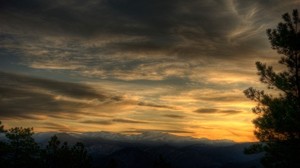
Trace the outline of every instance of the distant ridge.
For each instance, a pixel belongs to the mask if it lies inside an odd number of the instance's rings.
[[[165,132],[155,131],[147,131],[136,134],[124,134],[111,132],[101,131],[99,132],[95,132],[73,133],[52,132],[36,133],[34,136],[37,142],[42,142],[47,139],[54,135],[57,135],[63,141],[85,140],[90,139],[99,139],[113,141],[132,143],[151,143],[167,144],[180,145],[201,144],[212,145],[223,146],[232,145],[236,143],[231,140],[225,140],[227,139],[219,140],[212,140],[205,138],[195,138],[187,136],[179,136],[171,134]]]

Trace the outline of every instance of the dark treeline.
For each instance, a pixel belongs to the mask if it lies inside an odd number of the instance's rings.
[[[46,147],[42,148],[37,144],[32,136],[34,133],[32,128],[27,128],[17,127],[6,130],[0,122],[0,132],[6,136],[7,140],[3,141],[0,141],[0,163],[1,167],[6,168],[87,168],[91,167],[91,157],[87,153],[84,144],[79,142],[72,146],[68,145],[68,142],[61,143],[58,138],[55,134],[49,141]]]
[[[84,144],[80,142],[75,143],[74,145],[70,145],[66,142],[62,143],[56,135],[52,136],[49,140],[46,146],[38,144],[33,137],[34,133],[33,128],[29,128],[17,127],[9,129],[5,129],[0,120],[0,134],[5,135],[6,139],[0,141],[0,167],[3,168],[90,168],[94,167],[101,168],[113,168],[124,167],[124,165],[120,165],[120,161],[113,158],[107,158],[104,165],[98,165],[96,161],[93,160],[91,155],[88,152]],[[161,155],[155,160],[149,160],[149,163],[154,163],[149,167],[158,168],[170,168],[172,167]]]

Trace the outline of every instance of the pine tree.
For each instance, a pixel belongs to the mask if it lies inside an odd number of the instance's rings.
[[[64,142],[62,145],[61,143],[56,135],[54,135],[50,140],[47,145],[42,157],[45,164],[43,165],[48,165],[44,167],[47,168],[87,168],[91,167],[91,158],[88,154],[83,143],[78,142],[70,148],[67,142]]]
[[[33,129],[34,128],[28,128],[17,127],[6,130],[6,136],[9,141],[8,142],[7,146],[9,150],[6,156],[8,161],[9,161],[9,165],[6,166],[8,167],[14,167],[31,168],[40,167],[40,149],[38,145],[35,141],[32,136],[34,134]]]
[[[281,56],[279,63],[285,67],[285,68],[280,71],[274,71],[273,67],[260,62],[256,62],[256,66],[262,83],[267,85],[269,93],[262,90],[258,90],[251,87],[244,91],[245,95],[250,99],[257,102],[257,106],[253,108],[253,112],[258,116],[253,122],[256,128],[254,132],[255,135],[261,143],[254,145],[246,150],[246,152],[251,153],[261,151],[265,152],[265,155],[262,161],[265,167],[300,167],[300,94],[300,20],[297,10],[293,10],[292,16],[287,13],[282,16],[284,23],[279,23],[276,29],[268,29],[267,32],[268,38],[272,46],[272,49],[276,50]]]

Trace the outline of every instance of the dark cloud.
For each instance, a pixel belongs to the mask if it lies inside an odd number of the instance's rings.
[[[81,123],[90,124],[105,125],[111,125],[114,123],[112,121],[108,120],[84,120],[86,121],[82,121]]]
[[[48,93],[51,94],[55,94],[65,96],[69,96],[75,98],[88,98],[88,99],[92,98],[96,98],[100,100],[103,100],[107,98],[107,97],[99,93],[98,93],[92,88],[88,86],[81,84],[66,82],[52,80],[46,79],[36,78],[23,75],[0,72],[0,77],[1,87],[4,87],[20,89],[25,90],[30,89],[35,89],[36,91],[44,89],[50,92]]]
[[[80,111],[88,106],[88,104],[80,100],[86,99],[89,100],[97,100],[101,102],[105,100],[114,101],[119,101],[113,96],[106,96],[98,92],[92,88],[86,85],[74,83],[57,81],[53,80],[37,78],[27,76],[23,75],[0,72],[0,107],[1,111],[0,113],[1,117],[22,118],[35,118],[35,115],[43,115],[61,118],[76,118],[76,114],[80,114]]]
[[[111,121],[118,123],[122,123],[137,124],[142,124],[147,123],[149,122],[141,121],[134,120],[128,119],[114,119]]]
[[[235,110],[222,110],[214,108],[201,108],[194,111],[194,112],[202,114],[210,114],[219,113],[223,114],[221,113],[226,114],[235,114],[240,113],[243,111]]]
[[[172,109],[176,109],[174,107],[165,105],[156,104],[152,103],[140,102],[136,105],[142,106],[146,106],[156,108],[161,108]]]
[[[49,122],[45,122],[42,124],[44,124],[43,128],[51,129],[61,132],[66,132],[75,131],[71,129],[67,126],[62,124],[61,124]]]
[[[207,97],[199,97],[198,99],[207,101],[218,102],[236,102],[244,99],[244,96],[242,95],[231,95],[229,96],[223,96]]]
[[[193,112],[202,113],[214,113],[218,112],[218,109],[208,108],[201,108],[196,110]]]
[[[186,117],[185,116],[173,114],[164,114],[166,115],[162,115],[165,117],[178,119],[182,119]]]
[[[243,112],[244,111],[236,110],[222,110],[219,112],[227,114],[234,114]]]
[[[0,115],[3,117],[20,118],[31,118],[32,115],[42,114],[43,115],[60,115],[60,112],[77,113],[79,109],[83,107],[83,104],[79,103],[70,102],[61,100],[59,101],[54,98],[56,97],[43,93],[39,93],[33,90],[24,90],[17,88],[19,87],[13,88],[0,87],[1,94],[1,100],[0,107],[1,111]]]
[[[209,56],[230,58],[240,56],[240,54],[255,53],[257,49],[262,49],[265,45],[266,41],[261,40],[261,35],[265,33],[264,26],[272,21],[269,17],[274,17],[275,12],[287,12],[294,8],[298,1],[256,1],[246,2],[241,0],[235,1],[218,0],[214,1],[209,0],[199,1],[188,0],[184,1],[174,0],[166,0],[162,1],[158,0],[92,0],[83,2],[79,0],[72,1],[46,0],[23,0],[22,2],[17,0],[1,0],[0,3],[1,8],[0,17],[2,31],[1,34],[14,34],[15,37],[19,34],[26,33],[35,37],[48,35],[77,37],[88,38],[96,38],[106,44],[97,48],[98,52],[105,53],[133,52],[134,53],[157,52],[164,55],[184,57],[198,57]],[[70,40],[68,46],[76,45],[76,41]],[[117,37],[121,38],[120,40],[108,41],[112,37]],[[31,39],[26,39],[29,43]],[[258,29],[263,26],[262,30]],[[95,49],[89,48],[90,51]]]
[[[135,120],[129,119],[113,119],[111,120],[86,120],[81,122],[81,123],[90,124],[108,125],[113,125],[115,123],[121,123],[136,124],[144,124],[149,122]]]

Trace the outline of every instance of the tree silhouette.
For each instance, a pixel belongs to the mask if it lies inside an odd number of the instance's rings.
[[[87,150],[85,148],[84,144],[80,142],[77,142],[71,149],[72,159],[75,160],[76,160],[73,165],[73,168],[86,168],[91,167],[91,157],[87,154]]]
[[[4,142],[0,141],[0,165],[7,165],[8,163],[7,158],[6,158],[9,151],[9,148],[6,142]],[[0,134],[6,133],[5,132],[4,127],[1,122],[0,120]]]
[[[162,155],[159,155],[159,157],[155,167],[158,168],[171,168],[171,166],[165,159]]]
[[[84,143],[77,143],[70,148],[67,142],[63,142],[62,146],[56,135],[54,135],[48,143],[44,152],[43,151],[42,157],[47,168],[87,168],[91,167],[91,159],[87,153],[87,152],[83,144]]]
[[[5,132],[4,129],[4,125],[3,127],[1,120],[0,122],[0,133],[4,133]]]
[[[9,141],[6,145],[6,150],[5,159],[7,163],[7,167],[14,167],[31,168],[40,167],[41,165],[39,158],[40,153],[40,149],[38,145],[31,136],[35,133],[33,133],[33,128],[29,128],[15,127],[5,131],[6,136]]]
[[[45,151],[43,151],[42,157],[44,158],[44,162],[49,168],[52,167],[59,167],[61,161],[62,163],[63,161],[58,154],[60,149],[60,142],[57,137],[58,136],[53,136],[48,143],[48,145],[46,147]]]
[[[108,166],[107,164],[106,168],[118,168],[118,163],[116,159],[112,158],[108,161]]]
[[[246,153],[252,153],[262,151],[266,152],[262,162],[267,167],[300,167],[299,155],[300,153],[300,34],[299,27],[300,21],[297,9],[293,10],[292,17],[286,12],[282,17],[284,21],[283,23],[279,23],[276,29],[268,29],[267,32],[268,38],[272,46],[272,49],[276,50],[281,56],[279,63],[285,67],[280,72],[274,71],[272,66],[268,66],[264,63],[256,62],[256,66],[262,83],[267,85],[269,94],[262,90],[257,90],[251,87],[244,91],[245,95],[250,99],[257,102],[257,106],[253,108],[253,112],[259,116],[253,121],[256,128],[254,132],[255,136],[264,143],[256,144],[247,149],[246,148]]]
[[[70,148],[66,141],[61,145],[59,140],[58,140],[57,136],[52,136],[45,149],[41,149],[39,145],[35,141],[32,136],[34,135],[33,128],[27,128],[17,127],[5,130],[0,121],[0,133],[5,133],[7,140],[7,142],[0,141],[0,166],[5,165],[5,168],[91,168],[91,159],[86,150],[84,144],[80,143],[77,143]]]

